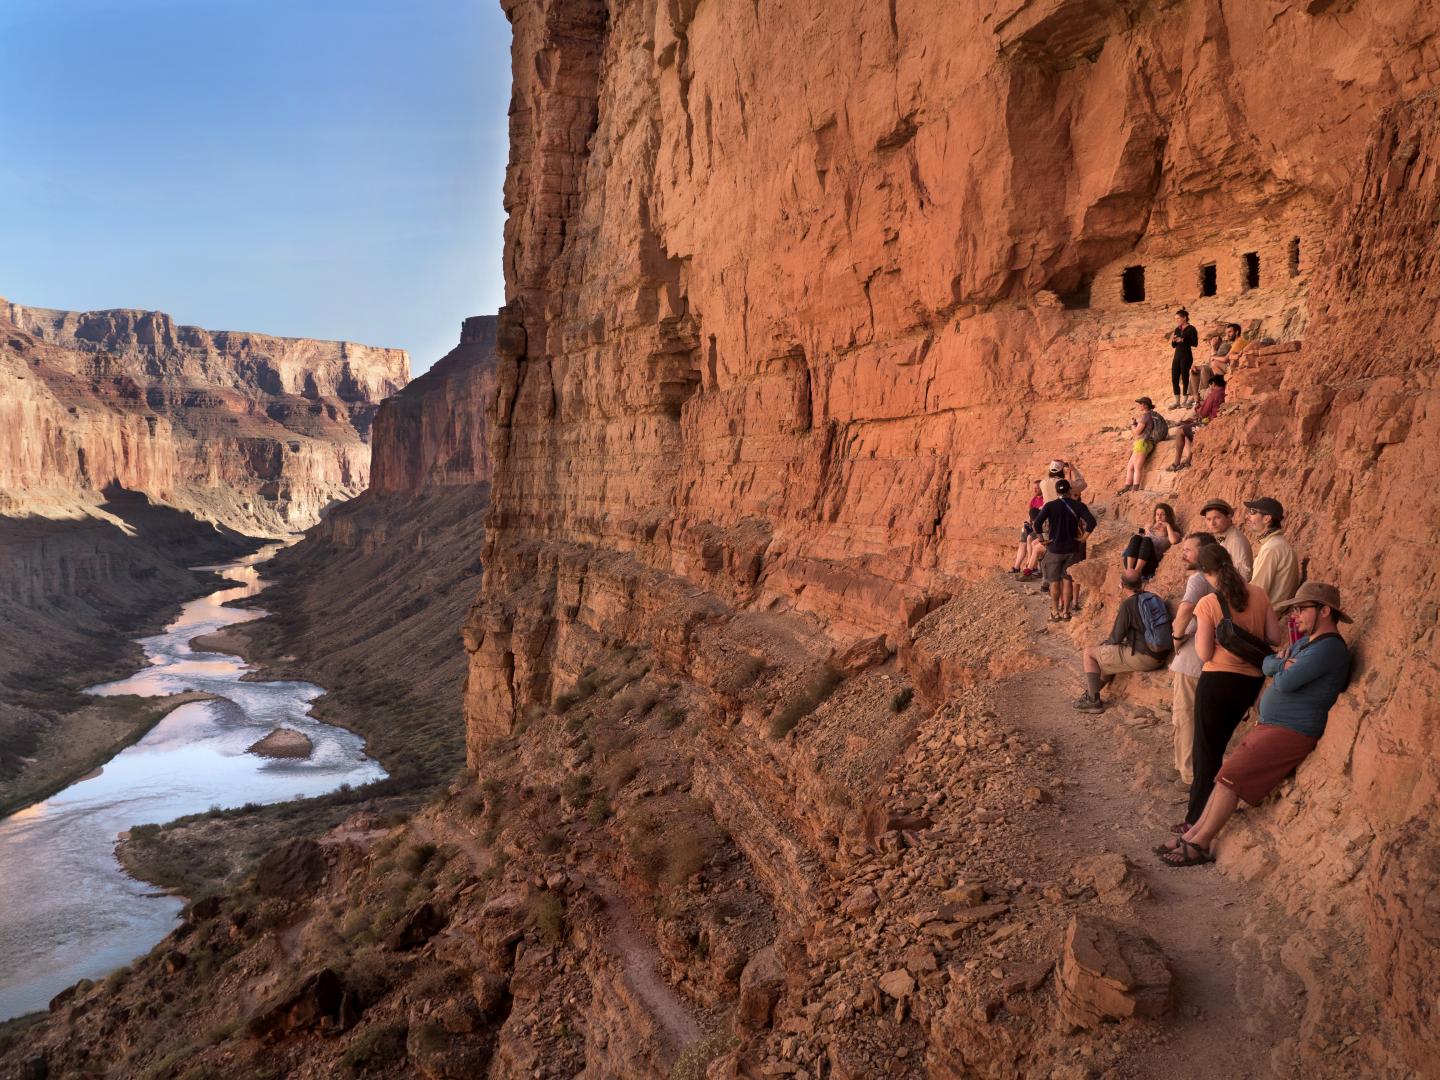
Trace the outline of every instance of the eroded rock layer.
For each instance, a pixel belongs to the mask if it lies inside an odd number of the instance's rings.
[[[1440,931],[1415,901],[1438,842],[1425,810],[1440,789],[1429,716],[1437,699],[1433,493],[1413,483],[1440,450],[1435,377],[1433,231],[1438,13],[1425,4],[1026,1],[838,6],[813,0],[751,5],[631,0],[507,0],[515,35],[506,258],[507,306],[501,315],[484,596],[467,623],[469,756],[483,774],[489,746],[532,707],[556,703],[610,647],[646,642],[669,670],[716,694],[734,660],[715,645],[784,640],[818,660],[857,647],[915,662],[906,634],[928,613],[1004,560],[1042,462],[1057,455],[1084,465],[1108,522],[1091,549],[1106,562],[1162,496],[1191,524],[1207,497],[1279,496],[1311,578],[1336,582],[1350,600],[1364,660],[1319,752],[1301,771],[1298,798],[1246,827],[1315,857],[1289,860],[1262,846],[1228,860],[1232,871],[1257,877],[1298,922],[1287,956],[1323,1010],[1365,999],[1372,1068],[1421,1067],[1435,1047],[1420,1002],[1434,999],[1433,975],[1416,961]],[[1110,499],[1128,449],[1122,434],[1133,397],[1169,398],[1167,331],[1181,302],[1202,327],[1238,320],[1261,342],[1232,384],[1232,407],[1184,474],[1152,469],[1145,492]],[[792,926],[811,917],[799,865],[825,853],[823,830],[766,766],[736,757],[718,740],[707,795]],[[1356,946],[1359,969],[1328,981],[1313,972],[1330,933]],[[910,671],[943,687],[942,668]]]
[[[369,483],[368,435],[378,402],[404,386],[408,378],[408,359],[403,350],[176,326],[165,313],[133,311],[64,312],[0,302],[0,483],[0,513],[60,516],[96,502],[106,490],[124,489],[249,535],[283,535],[309,527],[329,503],[358,494]]]

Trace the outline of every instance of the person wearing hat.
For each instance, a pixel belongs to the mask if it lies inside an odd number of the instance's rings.
[[[1178,408],[1188,393],[1189,382],[1193,363],[1193,349],[1199,345],[1198,330],[1190,324],[1188,311],[1184,308],[1176,310],[1177,324],[1170,336],[1170,343],[1173,348],[1171,375],[1173,398],[1170,404],[1172,408]]]
[[[1070,497],[1077,498],[1086,490],[1088,484],[1079,468],[1071,462],[1055,459],[1048,463],[1046,476],[1041,480],[1041,494],[1045,502],[1050,502],[1059,497],[1055,487],[1058,480],[1065,479],[1070,483]]]
[[[1151,398],[1145,396],[1134,400],[1138,407],[1131,421],[1130,434],[1133,439],[1131,457],[1127,463],[1123,486],[1117,491],[1117,495],[1128,491],[1141,490],[1145,461],[1155,448],[1152,428],[1159,415],[1154,410],[1154,404]]]
[[[1300,584],[1300,565],[1294,549],[1282,532],[1284,512],[1282,504],[1277,499],[1262,497],[1245,502],[1247,523],[1259,530],[1258,547],[1254,554],[1251,582],[1265,590],[1273,605],[1279,610],[1279,605],[1294,596]]]
[[[1178,868],[1213,862],[1212,842],[1236,810],[1240,799],[1255,807],[1313,751],[1324,732],[1330,710],[1350,681],[1351,654],[1337,627],[1352,620],[1343,612],[1337,587],[1309,581],[1298,588],[1294,597],[1277,605],[1277,610],[1292,612],[1302,637],[1263,662],[1263,673],[1273,681],[1259,702],[1260,721],[1224,761],[1200,819],[1179,837],[1154,849],[1164,863]]]
[[[1081,502],[1070,497],[1070,483],[1062,478],[1056,482],[1057,499],[1045,504],[1032,525],[1036,533],[1047,536],[1046,553],[1041,560],[1043,579],[1050,592],[1052,604],[1050,621],[1056,622],[1071,619],[1074,602],[1075,587],[1068,568],[1080,560],[1080,552],[1083,541],[1082,533],[1093,531],[1097,523],[1091,511]]]
[[[1233,564],[1246,580],[1250,579],[1252,572],[1252,549],[1247,539],[1234,523],[1234,509],[1226,500],[1217,498],[1209,501],[1201,507],[1201,516],[1216,539],[1229,552]]]

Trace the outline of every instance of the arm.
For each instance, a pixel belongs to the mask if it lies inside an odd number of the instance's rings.
[[[1278,657],[1274,658],[1278,670],[1271,672],[1271,659],[1266,660],[1266,673],[1271,675],[1275,687],[1282,692],[1294,692],[1327,673],[1333,666],[1325,648],[1308,648],[1288,660],[1282,660]]]
[[[1067,463],[1067,466],[1071,474],[1071,488],[1072,494],[1078,494],[1084,491],[1088,485],[1081,471],[1077,466]]]
[[[1182,641],[1189,637],[1189,629],[1193,618],[1195,605],[1187,602],[1182,602],[1178,607],[1175,617],[1172,623],[1173,629],[1172,635],[1176,641]]]
[[[1085,504],[1079,504],[1079,517],[1085,524],[1088,531],[1093,532],[1097,527],[1097,521],[1093,514]]]
[[[1106,644],[1120,645],[1128,642],[1131,619],[1130,614],[1133,606],[1128,599],[1117,610],[1110,634],[1106,640]]]
[[[1273,558],[1267,557],[1266,548],[1262,546],[1258,555],[1253,561],[1253,566],[1249,575],[1250,582],[1263,590],[1269,595],[1277,573]],[[1267,638],[1273,641],[1275,637],[1269,633],[1269,625],[1267,621]]]
[[[1195,635],[1195,647],[1197,656],[1204,662],[1208,662],[1213,659],[1216,650],[1215,625],[1207,616],[1197,616]]]
[[[1033,519],[1033,527],[1037,535],[1041,533],[1042,527],[1049,521],[1048,510],[1048,503],[1047,506],[1042,508],[1038,511]]]
[[[1282,632],[1278,616],[1270,607],[1267,611],[1265,630],[1266,640],[1273,646],[1277,646],[1287,642],[1288,634]]]

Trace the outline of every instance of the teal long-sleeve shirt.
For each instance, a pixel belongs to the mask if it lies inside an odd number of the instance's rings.
[[[1278,656],[1267,657],[1263,662],[1263,672],[1273,680],[1260,701],[1260,722],[1287,728],[1317,739],[1323,735],[1330,709],[1348,684],[1351,660],[1347,645],[1337,633],[1327,633],[1312,639],[1305,637],[1296,642],[1289,651],[1292,662],[1287,668],[1286,660]]]

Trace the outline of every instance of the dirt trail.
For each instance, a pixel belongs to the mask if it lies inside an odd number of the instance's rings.
[[[1163,866],[1150,849],[1165,837],[1168,825],[1183,818],[1187,790],[1168,780],[1144,783],[1147,763],[1168,777],[1172,732],[1167,715],[1151,720],[1147,710],[1121,703],[1096,716],[1070,707],[1083,688],[1077,645],[1047,622],[1049,599],[1034,586],[1016,581],[1031,622],[1035,651],[1047,665],[994,684],[1000,716],[1036,740],[1049,741],[1056,749],[1055,766],[1067,782],[1055,847],[1078,858],[1106,850],[1123,852],[1140,870],[1154,897],[1136,906],[1142,924],[1163,948],[1177,976],[1178,1012],[1166,1025],[1167,1038],[1151,1052],[1131,1060],[1138,1076],[1244,1077],[1268,1075],[1271,1051],[1293,1030],[1275,1031],[1276,994],[1295,993],[1288,1014],[1297,1018],[1305,1006],[1299,982],[1255,958],[1241,928],[1268,917],[1250,884],[1230,879],[1214,866],[1177,869]],[[1168,679],[1168,671],[1146,677]],[[1267,1008],[1256,1008],[1264,995]]]
[[[605,915],[610,931],[607,942],[620,958],[626,982],[660,1026],[675,1052],[702,1037],[703,1031],[690,1006],[659,974],[660,955],[654,944],[640,931],[628,906],[617,887],[608,882],[592,879],[586,883],[605,904]]]

